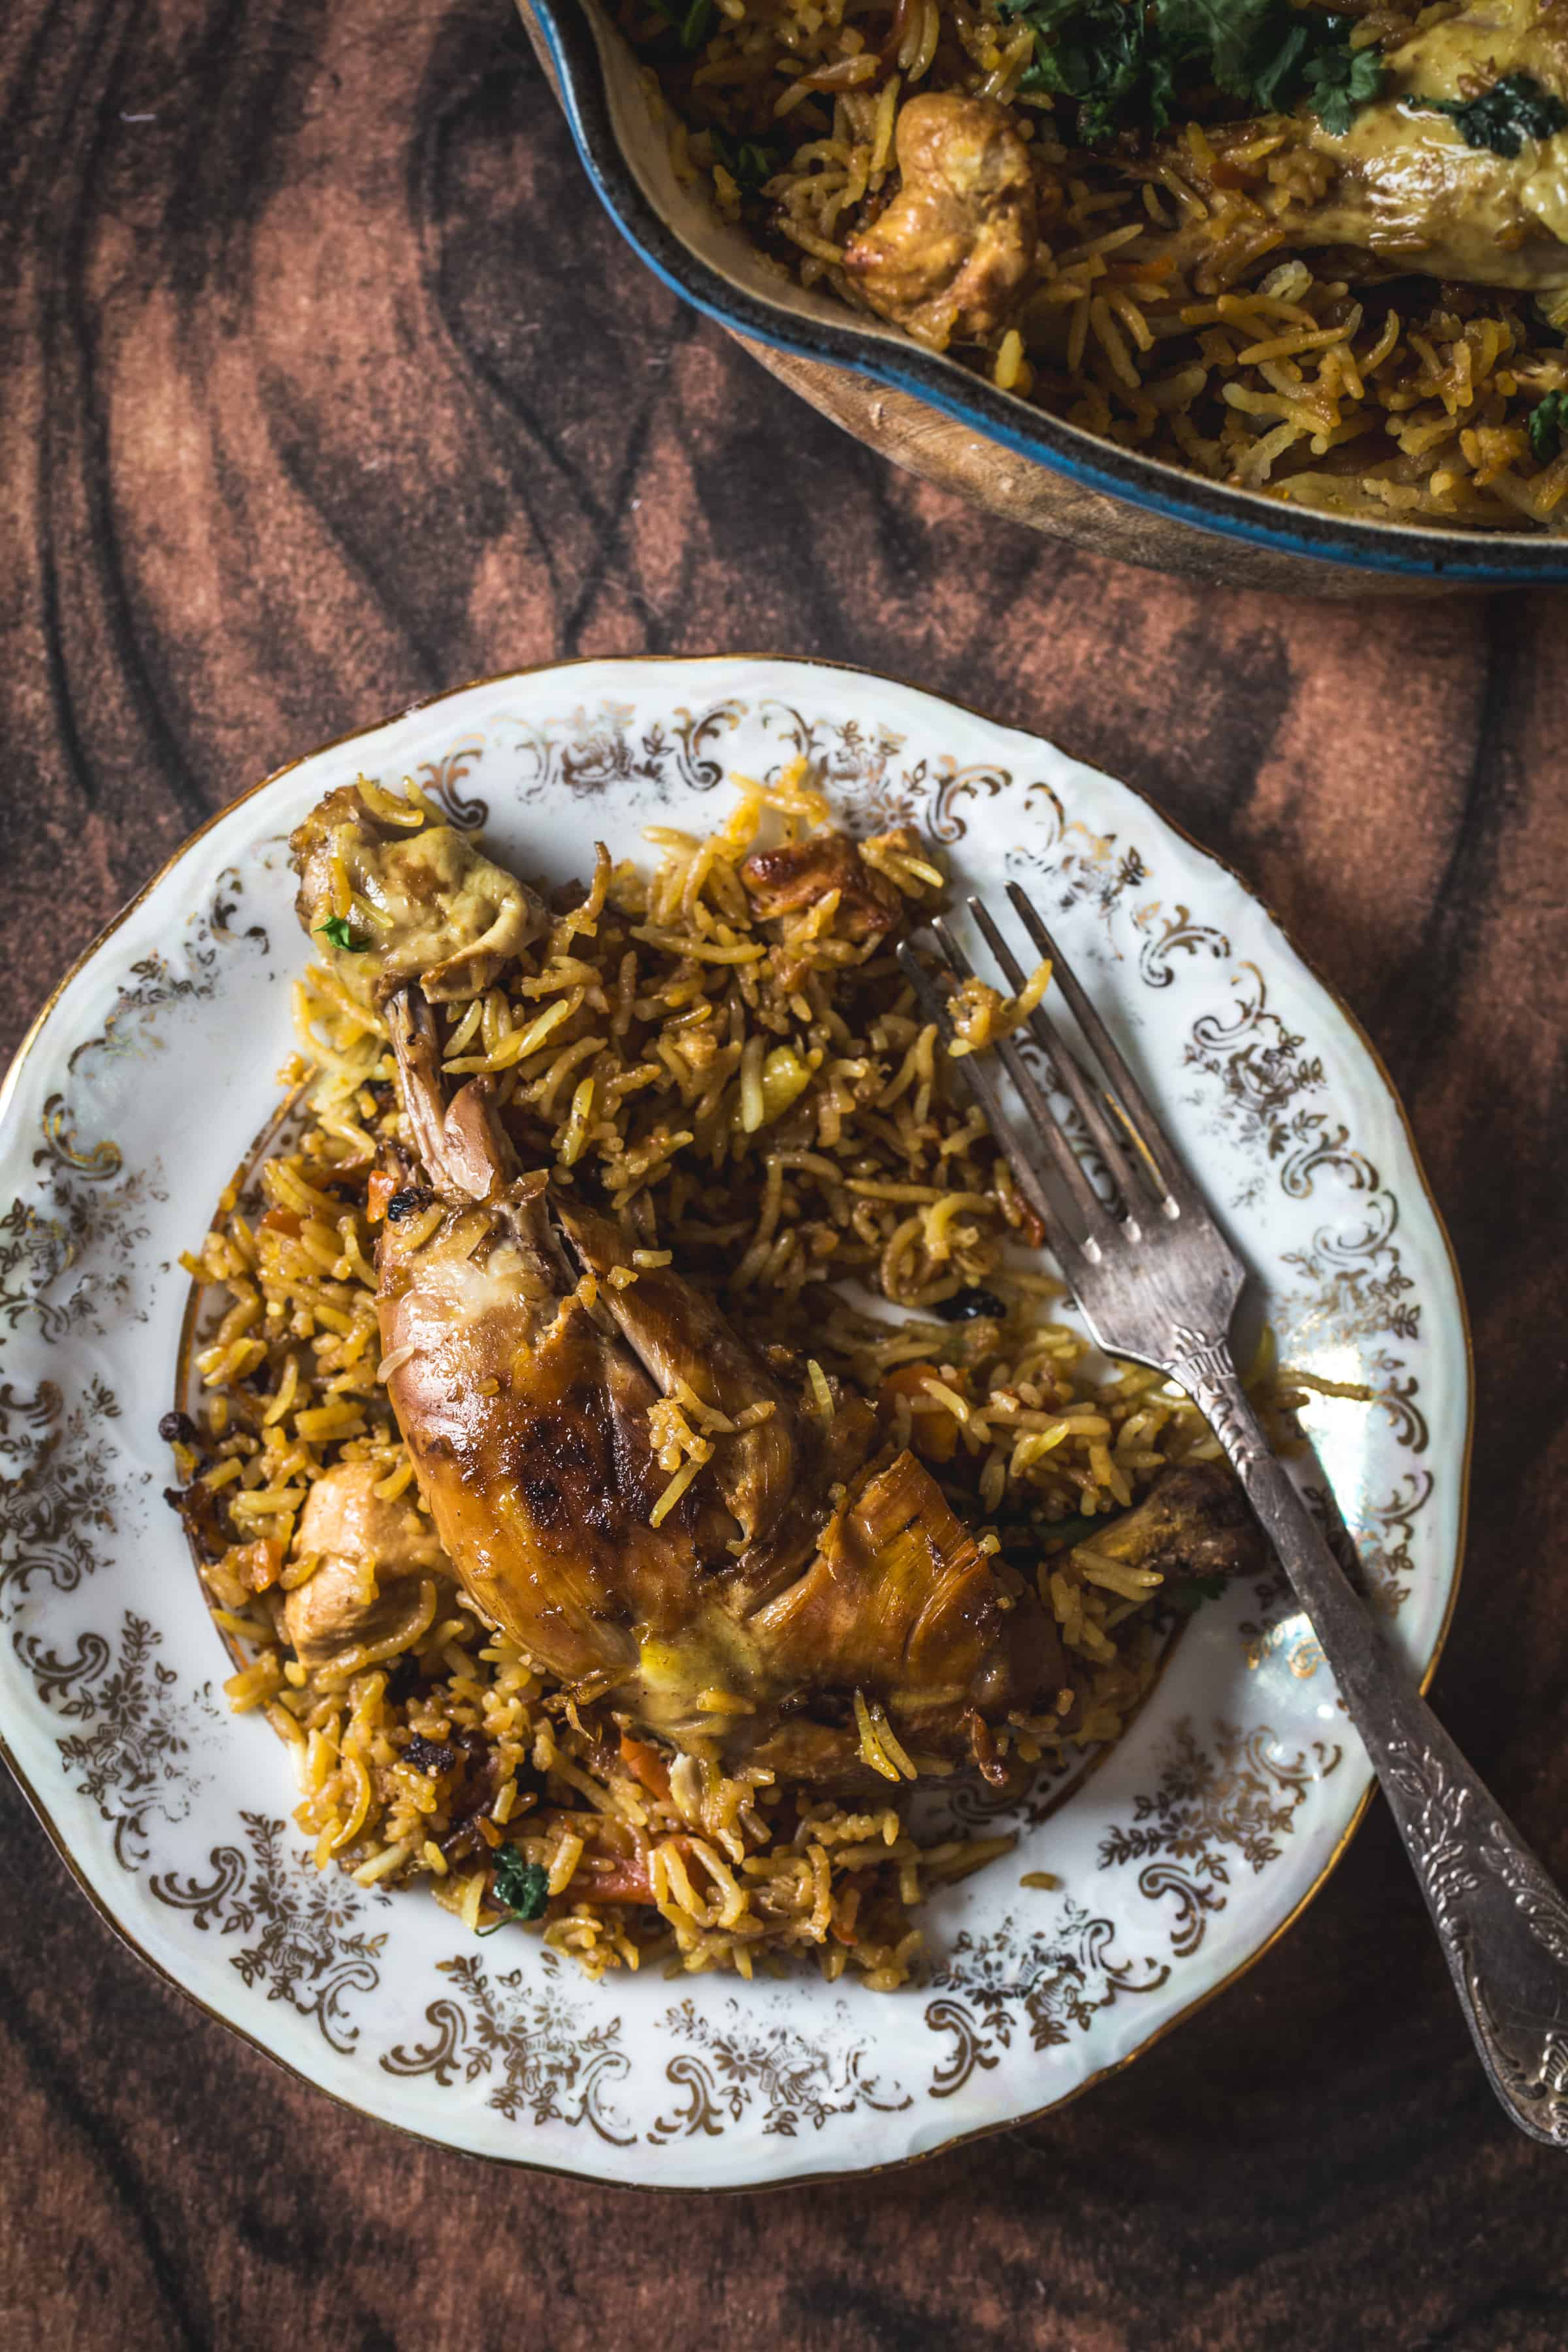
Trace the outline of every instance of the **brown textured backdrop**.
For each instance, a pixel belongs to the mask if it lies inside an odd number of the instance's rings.
[[[0,1043],[8,1051],[54,979],[121,900],[206,813],[287,757],[444,684],[556,654],[728,647],[805,650],[884,667],[1057,737],[1139,784],[1253,879],[1362,1015],[1402,1086],[1468,1283],[1481,1379],[1469,1572],[1436,1696],[1453,1727],[1558,1875],[1568,1875],[1568,1611],[1563,1183],[1568,604],[1548,595],[1373,610],[1207,593],[1094,561],[984,521],[889,470],[807,412],[644,275],[595,208],[506,0],[13,0],[0,13],[0,687],[5,700]],[[1331,1887],[1285,1943],[1199,2019],[1059,2118],[882,2181],[714,2203],[648,2199],[486,2169],[400,2139],[290,2081],[153,1981],[93,1917],[8,1784],[0,1792],[0,2339],[8,2347],[633,2347],[771,2337],[814,2352],[950,2344],[1100,2352],[1167,2347],[1558,2352],[1568,2340],[1568,2162],[1510,2135],[1481,2084],[1387,1817],[1376,1808]]]

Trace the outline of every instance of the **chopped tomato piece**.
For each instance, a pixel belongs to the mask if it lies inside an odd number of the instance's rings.
[[[367,1220],[373,1223],[382,1221],[385,1214],[387,1206],[398,1189],[396,1178],[377,1169],[370,1176],[367,1186],[366,1211]]]
[[[281,1233],[290,1238],[298,1238],[301,1230],[301,1219],[297,1212],[282,1206],[273,1206],[267,1211],[259,1221],[261,1229]]]

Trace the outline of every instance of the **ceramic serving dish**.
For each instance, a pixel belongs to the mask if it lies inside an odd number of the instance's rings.
[[[741,231],[721,222],[698,189],[680,184],[639,83],[634,56],[598,0],[518,0],[521,15],[555,87],[591,184],[631,247],[665,283],[742,340],[762,363],[844,428],[910,471],[964,495],[995,515],[1111,556],[1214,583],[1326,595],[1429,594],[1464,586],[1568,583],[1568,540],[1539,534],[1446,531],[1330,518],[1216,484],[1089,434],[992,386],[949,358],[928,352],[893,327],[777,278]]]
[[[479,2155],[647,2186],[725,2188],[885,2167],[1052,2108],[1131,2057],[1258,1957],[1325,1879],[1364,1805],[1369,1768],[1304,1622],[1273,1575],[1205,1607],[1173,1642],[1156,1687],[1118,1747],[1016,1808],[1017,1850],[931,1904],[927,1980],[882,1997],[804,1973],[782,1983],[637,1974],[588,1984],[521,1927],[474,1942],[421,1891],[390,1895],[316,1873],[294,1825],[290,1759],[259,1717],[233,1717],[220,1691],[229,1665],[163,1489],[171,1473],[157,1423],[174,1403],[190,1286],[177,1265],[271,1113],[301,955],[285,835],[321,793],[359,775],[418,783],[532,873],[578,874],[596,835],[629,854],[647,822],[717,823],[731,770],[763,776],[804,751],[851,826],[917,821],[968,887],[1026,881],[1242,1247],[1285,1362],[1372,1395],[1314,1401],[1303,1481],[1331,1491],[1413,1675],[1430,1669],[1451,1608],[1462,1537],[1470,1391],[1464,1318],[1450,1257],[1397,1104],[1368,1044],[1242,884],[1125,787],[1039,741],[882,678],[799,661],[719,658],[586,662],[468,686],[298,762],[245,793],[182,849],[62,982],[23,1048],[4,1091],[0,1153],[0,1727],[7,1758],[79,1883],[128,1942],[204,2008],[319,2086],[368,2114]]]

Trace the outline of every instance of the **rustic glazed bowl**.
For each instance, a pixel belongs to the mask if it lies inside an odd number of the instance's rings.
[[[1395,1099],[1363,1037],[1240,883],[1125,787],[1042,742],[885,679],[803,661],[719,658],[587,662],[468,686],[299,762],[250,790],[185,845],[60,984],[0,1094],[0,1728],[4,1750],[81,1885],[129,1943],[205,2009],[315,2084],[365,2113],[474,2154],[642,2186],[730,2188],[882,2168],[1052,2109],[1131,2059],[1267,1950],[1326,1878],[1366,1803],[1372,1775],[1303,1617],[1274,1572],[1207,1602],[1167,1647],[1157,1683],[1121,1741],[1004,1811],[976,1790],[952,1799],[962,1821],[1016,1829],[1018,1847],[928,1905],[926,1980],[882,1996],[804,1970],[784,1981],[629,1974],[591,1984],[521,1927],[477,1943],[419,1887],[391,1894],[313,1867],[289,1755],[258,1715],[232,1716],[221,1691],[231,1666],[163,1490],[172,1473],[159,1419],[189,1401],[190,1285],[178,1265],[275,1111],[276,1072],[291,1049],[289,983],[304,960],[285,836],[321,794],[357,777],[413,778],[510,859],[554,881],[580,873],[595,835],[633,855],[647,823],[711,828],[729,807],[731,772],[766,776],[804,753],[851,825],[918,822],[964,886],[996,895],[1016,875],[1042,906],[1244,1254],[1286,1362],[1350,1392],[1314,1397],[1299,1476],[1333,1495],[1411,1675],[1429,1673],[1448,1620],[1462,1543],[1471,1390],[1464,1320],[1450,1258]]]
[[[524,23],[559,95],[589,179],[622,234],[660,279],[740,339],[763,364],[847,431],[901,466],[1004,518],[1104,554],[1211,583],[1334,596],[1434,594],[1463,586],[1568,583],[1568,541],[1538,534],[1447,531],[1331,518],[1213,482],[1091,435],[993,386],[948,358],[928,352],[894,328],[776,277],[741,231],[721,222],[700,192],[679,182],[637,76],[636,60],[597,0],[517,0]]]

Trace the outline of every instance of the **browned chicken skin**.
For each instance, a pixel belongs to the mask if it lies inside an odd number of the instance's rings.
[[[381,1314],[388,1390],[446,1550],[475,1606],[565,1683],[608,1688],[614,1710],[679,1744],[705,1736],[728,1758],[843,1783],[857,1777],[859,1738],[850,1716],[854,1692],[884,1705],[900,1734],[935,1756],[967,1756],[973,1722],[1049,1703],[1064,1677],[1059,1643],[1036,1596],[969,1538],[924,1467],[905,1453],[854,1488],[876,1433],[868,1407],[842,1397],[827,1428],[800,1411],[718,1308],[668,1268],[633,1269],[629,1246],[613,1222],[553,1190],[543,1174],[514,1175],[499,1136],[481,1187],[473,1142],[484,1105],[476,1084],[444,1113],[429,1096],[413,1119],[441,1214],[435,1230],[409,1244],[398,1230],[428,1223],[421,1211],[390,1224],[381,1248]],[[650,1521],[672,1475],[659,1462],[649,1412],[671,1396],[709,1433],[713,1453],[656,1528]],[[406,991],[390,1007],[406,1100],[427,1089],[422,1005]],[[609,1283],[615,1270],[637,1273],[626,1288]]]
[[[983,336],[1004,322],[1034,263],[1037,236],[1037,192],[1029,152],[1004,108],[986,100],[942,91],[912,98],[900,112],[895,138],[900,188],[878,218],[846,248],[845,271],[871,308],[935,349]]]

